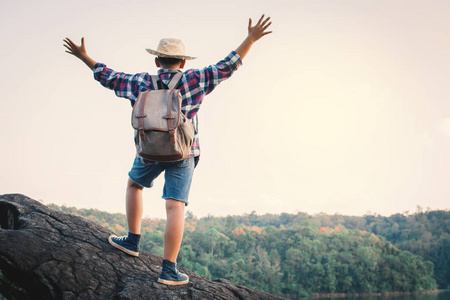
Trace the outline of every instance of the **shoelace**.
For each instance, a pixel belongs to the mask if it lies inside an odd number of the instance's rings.
[[[176,267],[175,271],[176,269],[176,274],[181,276],[183,274],[180,272],[179,271]]]
[[[120,237],[116,237],[115,239],[118,241],[124,241],[128,239],[128,237],[127,236],[124,236]]]

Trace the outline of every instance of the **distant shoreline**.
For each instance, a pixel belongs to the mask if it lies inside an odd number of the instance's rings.
[[[314,299],[323,298],[332,298],[353,297],[365,297],[386,296],[400,296],[416,294],[436,294],[447,291],[448,290],[429,290],[431,291],[411,292],[397,292],[375,293],[357,293],[353,294],[339,293],[314,293],[308,294],[307,298],[316,298]]]

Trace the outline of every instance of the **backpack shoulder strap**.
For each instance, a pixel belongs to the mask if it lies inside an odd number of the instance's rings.
[[[152,75],[151,78],[151,80],[153,84],[154,89],[156,90],[160,89],[158,88],[158,84],[159,76],[157,75]]]
[[[172,78],[168,84],[168,88],[171,89],[175,89],[177,86],[179,82],[180,81],[183,74],[182,72],[177,72]]]
[[[162,81],[158,75],[155,75],[151,76],[151,79],[155,90],[162,89],[175,89],[182,77],[183,73],[181,72],[177,72],[171,79],[167,85]],[[158,84],[159,82],[159,86]]]

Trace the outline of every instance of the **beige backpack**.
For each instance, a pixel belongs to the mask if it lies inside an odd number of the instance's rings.
[[[132,126],[135,130],[135,143],[138,155],[144,158],[152,161],[165,162],[177,161],[185,159],[190,153],[194,135],[194,128],[192,123],[181,111],[182,98],[179,90],[175,89],[183,74],[180,72],[175,74],[167,86],[161,80],[161,85],[164,89],[158,89],[158,76],[151,76],[155,90],[150,90],[140,93],[133,107],[132,116]]]

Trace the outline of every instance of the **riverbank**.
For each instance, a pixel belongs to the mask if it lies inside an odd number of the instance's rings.
[[[354,294],[338,293],[314,293],[308,294],[307,298],[312,298],[316,299],[321,298],[333,298],[356,297],[368,297],[391,296],[399,296],[418,295],[437,294],[445,291],[443,290],[429,290],[431,291],[413,292],[397,292],[375,293],[358,293]]]

